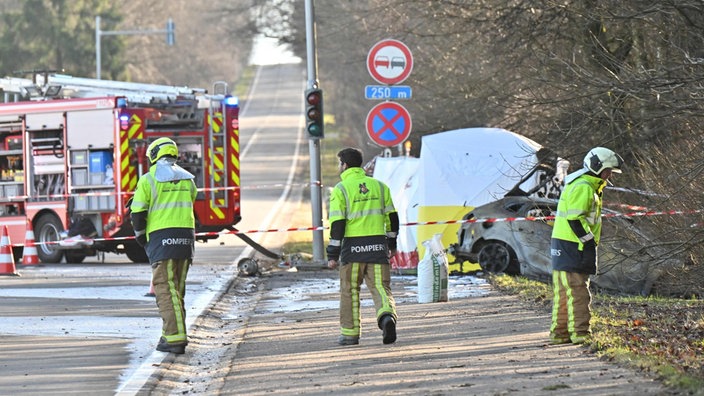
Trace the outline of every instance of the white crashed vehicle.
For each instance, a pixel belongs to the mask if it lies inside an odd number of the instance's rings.
[[[466,214],[462,219],[476,221],[463,223],[458,232],[458,242],[449,246],[448,252],[454,256],[457,262],[469,261],[478,264],[485,272],[522,275],[532,279],[547,281],[551,280],[550,242],[553,222],[549,217],[554,216],[557,206],[557,200],[540,199],[524,196],[509,196],[478,207]],[[599,273],[591,278],[596,286],[622,293],[648,295],[654,283],[661,274],[664,263],[656,258],[664,256],[634,224],[630,219],[605,210],[604,224],[598,252]],[[548,218],[529,220],[525,218]]]

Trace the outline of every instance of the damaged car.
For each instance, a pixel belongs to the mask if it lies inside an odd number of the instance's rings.
[[[557,200],[519,196],[506,196],[498,200],[475,208],[463,217],[464,221],[457,233],[458,242],[449,246],[448,252],[460,263],[467,261],[479,264],[483,271],[493,273],[504,273],[512,275],[522,275],[528,278],[548,282],[551,277],[550,243],[554,216],[557,208]],[[599,250],[599,273],[592,277],[592,282],[598,287],[628,294],[648,295],[654,283],[672,258],[665,252],[658,251],[657,244],[635,225],[632,219],[615,212],[604,209],[602,213],[604,225]]]
[[[538,218],[554,216],[558,201],[543,199],[535,199],[522,196],[510,196],[476,208],[464,216],[462,225],[458,231],[458,243],[450,245],[449,252],[459,262],[468,261],[479,264],[483,271],[493,273],[506,273],[512,275],[521,275],[540,280],[547,280],[551,272],[549,249],[552,227],[552,220],[513,220],[517,218],[533,217]]]

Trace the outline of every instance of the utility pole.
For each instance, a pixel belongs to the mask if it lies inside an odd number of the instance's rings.
[[[100,29],[101,21],[101,17],[96,15],[96,20],[95,27],[96,31],[95,35],[96,45],[96,79],[101,79],[101,37],[105,35],[138,35],[161,34],[166,33],[166,41],[168,46],[173,46],[175,42],[175,27],[172,19],[170,17],[167,22],[166,29],[158,30],[142,30],[120,31],[104,31]]]
[[[324,262],[322,219],[322,194],[320,148],[322,135],[318,137],[309,137],[310,169],[311,202],[312,214],[312,226],[316,228],[313,232],[313,261],[320,263]],[[305,0],[306,48],[307,46],[307,73],[308,77],[307,86],[307,90],[316,89],[320,89],[317,74],[316,30],[313,0]],[[322,92],[319,100],[322,102]],[[321,112],[320,116],[322,121],[323,114]]]

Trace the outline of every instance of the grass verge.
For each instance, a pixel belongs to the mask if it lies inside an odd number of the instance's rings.
[[[608,360],[627,365],[654,374],[668,386],[691,395],[704,395],[704,303],[700,300],[689,300],[655,297],[612,296],[603,294],[593,294],[592,309],[592,340],[587,346],[598,356]],[[550,311],[552,302],[552,291],[550,285],[520,277],[513,277],[505,275],[489,276],[489,281],[502,292],[519,296],[524,301],[535,304],[537,308]]]

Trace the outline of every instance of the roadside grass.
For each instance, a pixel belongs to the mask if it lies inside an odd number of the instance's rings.
[[[587,345],[596,355],[602,358],[639,369],[654,374],[668,386],[693,395],[704,395],[704,302],[700,300],[690,300],[659,297],[615,296],[599,293],[593,293],[592,308],[592,339]],[[519,296],[524,301],[535,304],[540,308],[550,311],[552,306],[552,293],[550,285],[520,277],[515,277],[504,275],[491,275],[488,280],[502,292]]]
[[[236,83],[232,91],[232,95],[238,97],[239,101],[242,102],[247,100],[247,95],[254,78],[258,66],[253,65],[249,65],[243,69],[242,74],[239,79]]]

